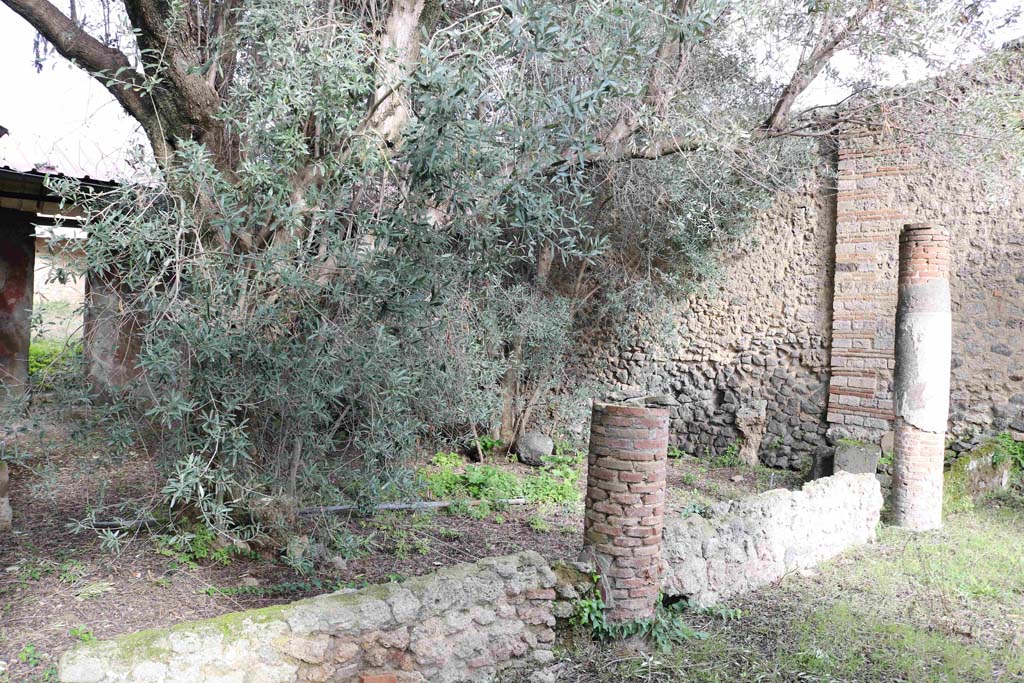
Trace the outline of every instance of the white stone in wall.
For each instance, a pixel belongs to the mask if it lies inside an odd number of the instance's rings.
[[[713,605],[776,581],[788,573],[817,565],[851,547],[872,541],[875,537],[883,500],[879,483],[872,473],[856,475],[844,472],[808,483],[800,491],[774,490],[746,499],[715,504],[704,517],[698,514],[666,519],[663,540],[663,593],[668,596],[680,596],[700,605]]]

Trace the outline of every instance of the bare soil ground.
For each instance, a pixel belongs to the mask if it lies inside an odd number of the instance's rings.
[[[478,519],[466,514],[388,513],[369,519],[351,517],[311,520],[310,525],[329,523],[347,538],[352,551],[330,563],[319,563],[314,574],[303,576],[283,564],[272,549],[258,557],[235,557],[226,565],[201,561],[193,564],[159,553],[160,545],[151,533],[140,530],[117,550],[104,546],[96,532],[74,533],[72,527],[91,510],[119,502],[154,500],[163,482],[150,457],[142,448],[112,462],[106,434],[53,408],[7,425],[3,437],[4,458],[11,461],[11,502],[15,513],[13,533],[0,537],[0,683],[22,683],[55,680],[55,665],[61,653],[82,639],[103,639],[129,632],[285,602],[345,586],[391,581],[429,572],[442,566],[531,549],[551,559],[576,557],[581,547],[582,503],[563,506],[511,506]],[[749,495],[772,487],[800,485],[800,475],[763,469],[715,468],[692,458],[670,460],[669,507],[675,509]],[[506,465],[514,471],[526,472],[525,465]]]

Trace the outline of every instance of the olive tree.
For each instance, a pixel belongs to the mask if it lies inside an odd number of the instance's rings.
[[[231,529],[252,495],[284,493],[306,501],[379,494],[422,441],[489,432],[508,444],[516,439],[586,331],[649,309],[655,293],[678,292],[707,274],[719,250],[772,190],[787,184],[807,160],[810,142],[835,130],[842,119],[796,105],[816,79],[844,80],[832,67],[837,54],[859,59],[858,92],[893,59],[936,66],[984,38],[990,25],[985,2],[841,0],[727,2],[712,0],[103,0],[103,21],[92,23],[81,8],[66,13],[48,0],[3,0],[61,54],[92,74],[143,127],[160,180],[95,196],[69,183],[60,189],[85,210],[90,233],[86,268],[114,274],[141,339],[140,378],[129,394],[169,443],[167,498],[175,509],[191,503],[217,528]]]

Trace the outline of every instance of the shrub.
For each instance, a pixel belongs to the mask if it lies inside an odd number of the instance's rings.
[[[545,457],[539,472],[526,478],[524,485],[524,495],[532,501],[539,503],[571,503],[580,499],[578,484],[581,475],[579,468],[584,455],[578,451],[568,454],[556,452],[553,456]]]
[[[740,441],[734,441],[728,445],[726,449],[720,454],[714,457],[711,462],[711,466],[717,468],[728,468],[739,467],[743,465],[743,461],[739,458],[740,445]]]
[[[1013,468],[1019,472],[1024,472],[1024,441],[1016,441],[1009,432],[1004,432],[994,437],[995,447],[993,455],[993,463],[998,465],[1001,460],[1007,459],[1011,461]]]
[[[175,563],[193,568],[197,567],[203,562],[209,562],[228,565],[238,552],[230,543],[219,542],[214,532],[207,525],[196,523],[187,530],[172,534],[162,534],[155,537],[157,552],[173,559]]]
[[[617,640],[633,637],[647,638],[663,655],[671,652],[674,646],[691,639],[706,639],[708,634],[693,629],[686,621],[682,613],[689,607],[685,602],[666,605],[660,599],[651,618],[613,624],[606,621],[604,610],[606,606],[596,592],[592,591],[593,595],[577,600],[571,622],[589,632],[597,640]]]
[[[515,474],[490,465],[468,465],[463,476],[464,490],[468,493],[468,497],[479,500],[497,500],[521,497],[524,489],[522,482]]]

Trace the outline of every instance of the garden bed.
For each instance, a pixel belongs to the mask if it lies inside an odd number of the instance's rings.
[[[560,484],[565,478],[495,457],[482,464],[448,460],[449,468],[438,468],[436,457],[425,458],[423,474],[440,473],[454,490],[439,484],[437,494],[462,495],[453,481],[466,482],[466,471],[498,488],[486,495],[531,498],[525,505],[455,506],[454,510],[431,512],[388,511],[369,518],[347,515],[311,515],[306,520],[310,536],[335,538],[334,548],[305,575],[286,565],[274,547],[247,556],[221,552],[205,541],[192,548],[177,549],[158,533],[137,529],[116,544],[93,531],[73,532],[74,523],[93,509],[127,500],[154,501],[163,482],[143,446],[128,451],[120,461],[109,456],[113,449],[106,434],[60,409],[54,408],[7,426],[6,455],[13,458],[11,500],[15,514],[14,531],[0,543],[0,660],[5,668],[0,683],[43,681],[61,653],[82,639],[111,637],[133,631],[281,603],[343,587],[402,580],[454,564],[530,549],[550,559],[575,559],[581,547],[584,468],[579,455],[560,461],[575,468],[575,503]],[[792,472],[734,466],[722,467],[687,456],[669,459],[669,514],[782,486],[797,487],[802,479]]]

